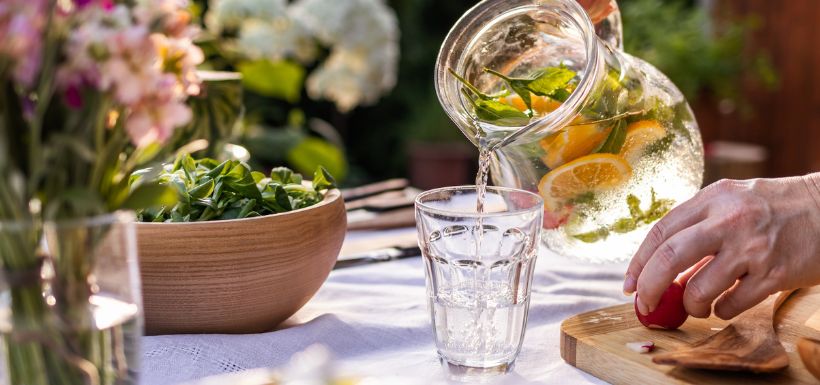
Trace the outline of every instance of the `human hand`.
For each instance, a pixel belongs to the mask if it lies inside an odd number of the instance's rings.
[[[715,315],[723,319],[733,318],[778,291],[820,284],[820,173],[800,177],[740,181],[722,180],[703,189],[690,200],[673,209],[654,226],[631,261],[625,277],[624,292],[628,294],[638,290],[637,306],[642,315],[654,310],[663,292],[680,273],[689,278],[684,295],[684,305],[690,315],[704,319],[711,314],[713,301]]]
[[[597,24],[598,23],[610,15],[616,8],[616,6],[612,0],[577,0],[587,12],[593,24]]]

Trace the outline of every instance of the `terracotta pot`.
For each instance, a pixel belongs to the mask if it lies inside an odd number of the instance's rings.
[[[409,166],[411,185],[425,190],[440,187],[470,184],[474,184],[477,167],[477,158],[478,150],[469,144],[460,142],[428,143],[416,142],[409,145]]]
[[[334,265],[345,236],[346,216],[343,200],[338,190],[331,190],[321,203],[304,209],[279,214],[245,219],[188,223],[141,223],[137,225],[146,327],[146,334],[197,333],[255,333],[271,330],[301,308],[320,288]]]

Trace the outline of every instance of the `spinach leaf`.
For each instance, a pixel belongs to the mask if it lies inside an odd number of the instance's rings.
[[[334,179],[330,174],[325,168],[320,166],[315,172],[312,184],[314,190],[319,191],[331,189],[336,187],[336,183]]]
[[[285,167],[277,167],[272,170],[270,175],[271,181],[283,184],[291,183],[291,179],[294,173],[289,169]]]
[[[221,162],[207,158],[196,160],[186,154],[178,157],[174,163],[163,166],[159,173],[154,170],[143,170],[135,173],[130,183],[132,188],[176,199],[163,199],[163,206],[146,208],[137,202],[131,202],[134,209],[142,209],[137,212],[138,220],[146,222],[186,222],[246,218],[290,211],[311,206],[322,201],[326,191],[336,187],[336,182],[329,172],[321,166],[317,168],[311,185],[303,184],[301,175],[285,167],[274,168],[268,177],[264,173],[253,171],[244,163],[232,160]]]

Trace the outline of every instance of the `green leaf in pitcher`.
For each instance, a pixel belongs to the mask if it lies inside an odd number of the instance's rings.
[[[571,81],[575,78],[576,73],[568,68],[562,66],[560,67],[548,67],[539,72],[535,78],[528,84],[528,88],[533,94],[554,98],[557,92],[562,91],[567,91]]]
[[[685,123],[695,120],[686,101],[681,101],[677,103],[670,105],[658,98],[652,98],[646,102],[646,114],[639,119],[653,119],[662,122],[671,122],[671,130],[674,135],[679,135],[690,141],[692,140],[691,135]]]
[[[464,96],[472,105],[477,119],[486,122],[492,123],[501,126],[524,126],[529,123],[530,116],[509,105],[502,103],[498,99],[509,94],[508,91],[492,95],[487,94],[482,92],[450,68],[450,73],[464,85],[461,91]]]
[[[633,218],[622,218],[617,221],[611,226],[611,231],[618,233],[626,233],[635,230],[637,227],[637,221]]]
[[[651,199],[649,208],[646,210],[641,209],[641,200],[636,196],[630,193],[627,197],[626,202],[630,212],[630,216],[618,219],[612,224],[587,232],[572,235],[572,237],[586,243],[593,243],[607,238],[612,232],[621,234],[635,230],[639,224],[650,224],[660,219],[670,210],[674,203],[672,199],[657,199],[654,189],[651,189]]]
[[[516,108],[492,99],[485,99],[481,97],[473,97],[464,89],[461,90],[467,100],[473,105],[476,116],[479,120],[495,124],[501,126],[524,126],[529,123],[530,117],[525,113],[520,111]]]
[[[551,98],[560,101],[566,100],[570,93],[569,89],[571,81],[575,78],[576,73],[568,68],[562,66],[560,67],[546,67],[538,71],[530,77],[524,78],[517,78],[509,77],[489,68],[484,68],[484,71],[502,79],[507,83],[509,87],[521,97],[530,112],[532,110],[531,101],[531,97],[530,93]]]
[[[657,199],[653,188],[651,191],[651,201],[650,208],[643,213],[643,217],[641,219],[644,223],[648,224],[660,219],[669,211],[674,204],[674,201],[670,199]]]
[[[482,92],[463,77],[459,75],[452,69],[448,68],[448,71],[464,86],[461,92],[465,92],[464,88],[471,94],[476,96],[481,99],[488,100],[493,100],[498,101],[499,98],[509,95],[509,91],[505,89],[498,93],[494,94],[487,94]]]
[[[621,119],[616,122],[606,139],[601,145],[601,147],[595,152],[600,153],[619,154],[626,140],[627,125],[625,120]]]

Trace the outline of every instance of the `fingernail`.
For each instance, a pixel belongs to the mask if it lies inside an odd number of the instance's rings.
[[[629,274],[625,275],[625,280],[623,284],[623,293],[626,295],[630,295],[634,292],[636,284],[636,280]]]
[[[637,304],[639,313],[644,316],[648,315],[647,307],[639,297],[637,300]]]

